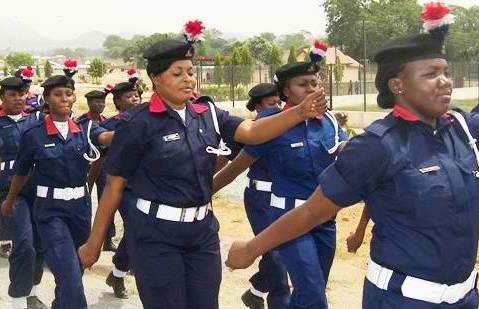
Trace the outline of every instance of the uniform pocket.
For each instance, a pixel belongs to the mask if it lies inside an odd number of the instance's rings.
[[[399,175],[394,179],[399,199],[402,199],[402,204],[405,208],[398,211],[404,213],[411,219],[409,222],[412,226],[419,227],[424,227],[439,226],[447,224],[450,219],[450,213],[452,210],[452,196],[451,189],[447,186],[448,180],[444,170],[440,169],[433,171],[427,170],[427,167],[409,167],[399,173]],[[433,164],[426,164],[426,166],[438,166]]]

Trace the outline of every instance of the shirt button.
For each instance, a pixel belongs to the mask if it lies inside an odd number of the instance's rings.
[[[199,132],[202,133],[203,133],[203,131],[200,127]]]

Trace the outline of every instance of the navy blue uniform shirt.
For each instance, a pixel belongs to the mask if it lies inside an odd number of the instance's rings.
[[[154,94],[149,103],[138,106],[122,114],[122,122],[116,131],[114,139],[105,162],[105,169],[108,174],[122,177],[127,179],[134,193],[141,198],[159,203],[181,208],[205,205],[211,200],[212,190],[212,182],[217,156],[206,152],[206,146],[218,147],[219,137],[214,128],[212,114],[203,98],[199,98],[195,104],[187,103],[186,108],[186,126],[177,113],[165,104],[158,95]],[[226,111],[216,108],[217,117],[221,134],[227,144],[232,143],[236,129],[243,119],[229,115]]]
[[[472,272],[476,261],[479,225],[479,179],[473,176],[473,172],[478,170],[476,159],[463,131],[452,119],[445,116],[439,119],[435,129],[419,120],[404,109],[397,106],[394,112],[383,119],[377,121],[367,128],[365,133],[352,139],[339,156],[337,161],[320,175],[319,182],[325,196],[338,205],[344,207],[352,205],[362,200],[366,202],[371,219],[375,222],[371,244],[371,259],[377,263],[403,274],[427,280],[450,285],[466,280]],[[472,135],[476,138],[479,136],[479,115],[468,114],[464,113]]]
[[[23,131],[38,121],[36,113],[32,114],[28,114],[22,111],[22,116],[17,122],[9,117],[3,108],[0,112],[0,137],[3,141],[3,146],[0,150],[0,156],[2,163],[2,167],[0,182],[0,190],[8,190],[13,176],[13,166],[10,166],[10,162],[14,161],[19,151],[20,138]]]
[[[335,132],[334,127],[331,121],[324,116],[320,119],[309,119],[297,125],[279,137],[269,142],[255,146],[247,146],[243,149],[250,155],[256,158],[267,158],[267,162],[271,176],[273,180],[272,191],[276,196],[304,200],[308,199],[318,185],[317,180],[318,175],[335,160],[337,154],[330,154],[326,151],[334,146],[334,140]],[[279,108],[270,108],[259,113],[260,118],[275,114],[281,111]],[[346,141],[347,137],[339,127],[339,133],[340,141]]]
[[[78,187],[85,186],[87,178],[89,163],[83,156],[84,153],[88,153],[89,149],[87,138],[87,129],[89,121],[85,121],[75,124],[71,118],[68,122],[69,130],[66,141],[61,135],[55,126],[51,117],[47,116],[41,121],[27,129],[21,136],[19,152],[15,164],[14,170],[15,174],[26,176],[35,164],[35,171],[33,177],[35,184],[50,187],[64,188],[65,187]],[[93,124],[90,134],[93,143],[98,145],[97,139],[100,133],[105,132],[105,130]]]

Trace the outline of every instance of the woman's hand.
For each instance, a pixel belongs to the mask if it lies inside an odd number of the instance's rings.
[[[323,115],[327,110],[327,103],[326,94],[323,88],[319,90],[314,92],[309,95],[297,106],[299,115],[304,119],[313,118]]]
[[[231,269],[231,270],[236,269],[244,269],[252,265],[256,258],[252,250],[250,249],[248,241],[235,241],[230,248],[227,259],[225,265]]]
[[[91,245],[90,241],[87,241],[86,243],[81,246],[78,250],[78,255],[83,269],[89,268],[98,261],[101,251],[101,245],[100,247]]]
[[[348,237],[346,241],[347,243],[348,252],[353,253],[354,253],[359,249],[362,244],[364,240],[364,233],[363,233],[356,231],[355,233],[351,233],[349,237]]]

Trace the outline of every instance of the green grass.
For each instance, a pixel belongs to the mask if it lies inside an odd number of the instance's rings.
[[[471,99],[469,100],[454,100],[451,102],[451,106],[456,107],[458,107],[465,111],[469,111],[478,104],[478,100],[476,99]],[[338,110],[345,111],[363,111],[363,104],[356,104],[354,105],[346,106],[339,108],[338,109]],[[386,110],[379,108],[376,104],[372,104],[368,103],[367,107],[367,111],[370,112],[388,112],[391,110]]]

